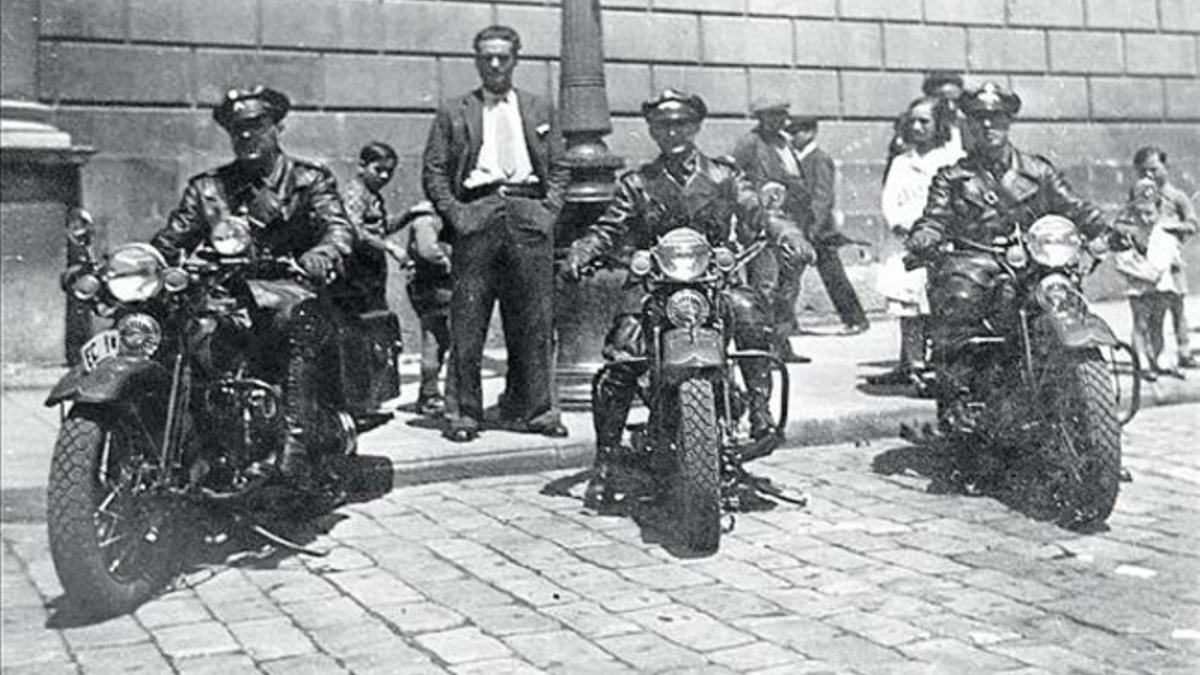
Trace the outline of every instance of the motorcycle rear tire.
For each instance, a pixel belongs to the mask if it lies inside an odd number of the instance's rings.
[[[104,541],[98,525],[100,507],[112,492],[100,480],[106,439],[110,439],[106,474],[119,469],[128,461],[130,430],[122,424],[113,410],[77,405],[63,422],[55,444],[48,481],[47,526],[53,564],[68,599],[76,609],[93,616],[111,616],[132,611],[158,591],[169,578],[166,562],[159,555],[143,561],[126,575],[115,574],[121,563],[114,561],[105,549],[120,543],[112,533]],[[151,553],[161,553],[161,543],[147,545]],[[126,536],[146,538],[146,533],[135,530]],[[118,502],[112,498],[109,507]]]
[[[1062,492],[1064,499],[1060,522],[1071,529],[1088,529],[1103,523],[1112,512],[1119,492],[1121,460],[1121,427],[1111,375],[1108,366],[1098,353],[1088,352],[1067,357],[1059,373],[1055,415],[1062,428],[1060,443],[1071,442],[1079,459],[1075,464],[1080,480],[1071,482]],[[1061,456],[1070,457],[1071,453],[1060,448]]]
[[[677,473],[675,496],[676,516],[680,523],[685,543],[692,550],[704,552],[717,551],[720,538],[720,484],[719,441],[713,384],[707,380],[694,378],[683,381],[679,387],[679,422],[676,441]]]

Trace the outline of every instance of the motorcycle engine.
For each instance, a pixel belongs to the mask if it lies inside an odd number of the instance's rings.
[[[282,397],[279,388],[263,381],[245,378],[220,380],[210,389],[208,411],[212,439],[215,447],[219,449],[224,464],[234,470],[241,470],[253,463],[265,459],[279,449],[283,435]]]

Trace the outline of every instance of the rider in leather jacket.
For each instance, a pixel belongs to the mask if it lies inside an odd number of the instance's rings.
[[[815,256],[798,225],[782,218],[767,218],[750,183],[730,159],[709,157],[698,151],[693,143],[708,109],[701,97],[669,89],[642,106],[650,134],[662,151],[656,159],[619,177],[613,201],[584,236],[572,243],[563,272],[570,280],[577,280],[587,264],[623,245],[649,249],[657,238],[678,227],[688,227],[704,233],[713,246],[728,245],[732,237],[746,245],[764,228],[787,255],[810,260]],[[593,419],[597,440],[596,475],[601,482],[609,475],[609,463],[615,458],[640,374],[646,370],[646,363],[621,363],[621,355],[642,356],[646,351],[640,315],[622,313],[616,317],[604,344],[605,359],[616,362],[599,382],[593,402]],[[747,285],[729,291],[734,337],[741,348],[770,350],[772,345],[772,322],[765,296]],[[751,360],[741,366],[750,394],[749,405],[753,437],[760,439],[782,438],[768,409],[772,384],[768,365]]]
[[[295,256],[308,277],[319,287],[341,269],[355,239],[329,168],[282,153],[278,138],[291,101],[282,92],[260,86],[250,90],[231,90],[213,112],[214,120],[229,133],[236,160],[191,178],[175,211],[151,242],[172,263],[207,240],[213,227],[226,220],[240,219],[249,224],[253,243],[261,253],[272,256]],[[301,483],[310,477],[311,465],[308,454],[319,433],[316,399],[319,356],[335,331],[325,298],[305,283],[287,278],[249,282],[257,308],[250,317],[258,354],[282,356],[286,361],[283,391],[286,440],[277,466],[284,476]]]
[[[1018,150],[1008,141],[1009,127],[1021,106],[1020,97],[993,83],[987,83],[961,98],[960,107],[965,116],[963,139],[966,156],[953,165],[941,169],[934,178],[923,215],[915,223],[906,242],[907,250],[917,258],[929,258],[948,238],[992,245],[993,238],[1011,236],[1015,231],[1026,231],[1038,218],[1048,214],[1062,215],[1074,222],[1088,240],[1106,237],[1110,248],[1120,248],[1122,240],[1106,222],[1098,208],[1076,195],[1064,178],[1046,158]],[[929,275],[929,297],[933,318],[934,360],[953,360],[953,345],[972,334],[982,312],[997,312],[990,299],[1003,298],[999,264],[990,253],[969,254],[959,250],[954,256],[942,256],[934,260]],[[955,388],[954,382],[943,382],[942,387]]]

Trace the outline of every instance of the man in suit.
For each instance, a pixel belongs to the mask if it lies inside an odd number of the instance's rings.
[[[452,233],[455,277],[451,305],[451,357],[446,437],[459,443],[476,439],[483,416],[480,373],[483,347],[493,306],[498,299],[505,332],[510,374],[500,413],[505,426],[555,437],[567,436],[551,397],[552,367],[553,237],[567,174],[557,163],[563,148],[548,101],[513,87],[512,78],[521,44],[519,34],[508,26],[491,26],[480,31],[474,38],[475,62],[483,86],[443,104],[435,117],[424,154],[423,190]]]
[[[787,190],[781,209],[796,223],[804,223],[803,208],[808,201],[795,154],[783,129],[788,119],[789,102],[773,97],[762,97],[752,103],[751,110],[758,121],[758,125],[738,140],[732,154],[735,163],[756,190],[768,183],[778,183]],[[800,258],[781,256],[775,247],[770,247],[750,263],[747,269],[750,283],[768,298],[774,327],[774,346],[779,357],[786,362],[805,363],[812,361],[809,357],[797,355],[792,349],[788,337],[797,330],[795,307],[806,262]]]
[[[816,267],[828,294],[843,324],[842,335],[853,335],[865,332],[870,326],[857,294],[846,274],[838,250],[840,246],[848,241],[838,230],[834,216],[836,167],[832,158],[816,144],[818,120],[813,116],[794,115],[789,118],[785,130],[791,139],[800,173],[800,181],[807,195],[807,202],[799,221],[816,249],[817,256]]]

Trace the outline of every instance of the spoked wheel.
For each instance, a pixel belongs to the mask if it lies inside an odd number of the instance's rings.
[[[1107,365],[1098,353],[1065,354],[1054,376],[1046,385],[1052,388],[1047,397],[1049,424],[1043,447],[1056,471],[1053,496],[1059,511],[1059,523],[1074,529],[1088,529],[1102,524],[1112,512],[1119,490],[1121,454],[1120,424],[1112,378]]]
[[[689,379],[679,385],[679,421],[676,438],[677,471],[674,502],[686,544],[693,550],[707,552],[718,550],[720,534],[720,489],[719,439],[712,382],[701,379]]]
[[[143,453],[139,451],[133,427],[112,410],[77,405],[63,422],[53,453],[48,488],[48,532],[53,564],[68,598],[90,614],[111,615],[132,611],[165,584],[170,575],[169,546],[165,538],[166,503],[147,490]]]

